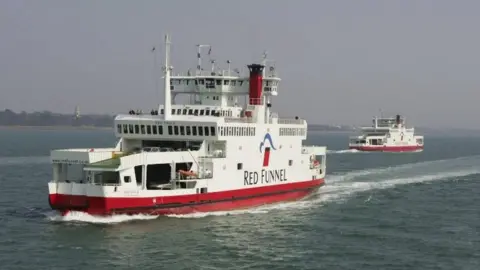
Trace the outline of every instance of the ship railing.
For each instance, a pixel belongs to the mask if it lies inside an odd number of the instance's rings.
[[[182,148],[176,148],[176,149],[168,147],[143,147],[142,150],[142,152],[179,152],[192,150],[194,149]]]
[[[199,156],[198,158],[202,160],[209,161],[210,161],[215,158],[226,158],[226,154],[224,150],[222,149],[213,149],[215,150],[211,150],[210,152],[203,156]]]
[[[293,124],[300,125],[304,124],[304,120],[302,119],[291,119],[283,118],[279,118],[277,121],[278,124]]]
[[[102,186],[113,186],[113,187],[117,186],[121,186],[121,184],[119,183],[94,183],[96,182],[92,183],[93,185]]]
[[[205,179],[212,179],[213,177],[213,173],[210,171],[207,172],[202,172],[198,174],[194,175],[185,175],[178,172],[176,173],[175,177],[176,178],[171,180],[178,181],[186,181],[184,182],[200,180]]]
[[[225,117],[224,120],[225,123],[252,123],[255,121],[250,117],[237,118],[231,117]]]
[[[55,150],[51,151],[50,159],[52,163],[77,164],[87,164],[109,159],[122,152],[116,150],[115,148],[92,148],[90,149],[67,149]]]

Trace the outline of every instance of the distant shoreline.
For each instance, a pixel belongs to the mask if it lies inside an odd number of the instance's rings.
[[[106,127],[86,126],[37,126],[33,126],[13,125],[7,125],[9,126],[4,125],[0,125],[0,129],[30,129],[57,130],[70,130],[74,129],[79,130],[109,130],[114,129],[111,127]]]

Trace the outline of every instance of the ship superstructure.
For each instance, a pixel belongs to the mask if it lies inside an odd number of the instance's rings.
[[[115,147],[105,148],[52,150],[51,155],[53,166],[53,179],[49,183],[49,200],[51,207],[65,213],[74,210],[100,215],[119,213],[180,214],[186,213],[237,209],[302,198],[310,194],[324,184],[326,164],[326,146],[305,146],[301,144],[307,137],[307,122],[299,117],[281,118],[272,111],[272,97],[278,95],[280,81],[274,65],[268,66],[266,57],[260,64],[248,65],[248,76],[242,76],[238,70],[217,71],[214,67],[208,73],[201,68],[200,50],[204,45],[198,45],[198,65],[196,71],[173,75],[170,63],[170,37],[165,36],[164,103],[147,113],[132,110],[127,114],[117,115],[115,119],[115,136],[119,139]],[[189,104],[178,104],[174,101],[178,95],[185,95],[190,98]]]

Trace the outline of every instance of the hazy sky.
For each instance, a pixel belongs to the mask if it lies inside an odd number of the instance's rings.
[[[361,0],[303,1],[271,0],[166,1],[88,0],[76,1],[0,0],[0,109],[9,108],[18,111],[50,110],[58,112],[73,112],[75,105],[79,105],[82,113],[112,113],[140,107],[150,108],[159,102],[157,90],[163,91],[162,80],[156,91],[154,65],[153,45],[162,46],[163,35],[168,32],[172,35],[172,61],[176,71],[196,67],[196,43],[212,44],[212,54],[219,64],[229,59],[240,68],[259,58],[266,48],[271,58],[277,61],[277,68],[282,80],[279,96],[273,100],[273,108],[284,116],[301,116],[313,123],[370,124],[370,118],[382,109],[384,113],[403,113],[411,124],[435,127],[466,127],[479,124],[480,50],[480,1],[425,0],[379,1]],[[163,62],[163,56],[158,49],[158,63]]]

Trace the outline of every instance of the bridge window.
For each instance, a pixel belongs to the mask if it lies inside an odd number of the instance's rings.
[[[193,136],[197,136],[197,128],[198,127],[194,126],[192,128],[192,134]]]
[[[128,125],[123,125],[123,133],[128,133]]]
[[[222,80],[216,80],[216,85],[221,85],[222,84]]]
[[[147,134],[151,134],[151,126],[149,125],[147,125],[146,129],[147,127]]]
[[[198,132],[199,136],[203,136],[203,126],[199,126],[198,128]]]
[[[182,110],[181,109],[177,109],[177,114],[180,115],[182,114]]]
[[[117,124],[117,131],[118,133],[122,133],[122,125],[121,124]]]
[[[134,133],[134,130],[133,125],[129,125],[129,133],[132,134]]]
[[[197,117],[198,113],[198,109],[195,109],[194,111],[194,115],[196,115]]]
[[[141,125],[141,133],[143,134],[147,133],[145,131],[145,125]]]
[[[168,135],[173,135],[173,130],[172,126],[169,125],[168,128]]]
[[[193,115],[193,110],[191,109],[189,109],[188,113],[189,115]]]
[[[205,126],[204,129],[204,134],[205,136],[209,136],[209,127]]]
[[[138,134],[140,133],[140,130],[139,125],[135,125],[135,133]]]
[[[229,85],[229,80],[224,80],[224,85]]]
[[[198,80],[199,84],[203,85],[204,84],[204,80],[203,79],[199,79],[201,80]]]
[[[214,80],[212,79],[206,79],[205,87],[208,88],[215,88]]]
[[[191,135],[191,127],[190,126],[186,126],[186,135],[189,136]]]
[[[174,135],[179,135],[179,131],[178,126],[174,126]]]
[[[204,115],[204,110],[202,110],[204,109],[200,110],[200,114],[201,116]]]
[[[158,126],[154,125],[152,127],[152,132],[153,134],[157,134],[157,127]]]
[[[160,112],[160,114],[164,114],[164,109],[161,109]]]
[[[289,160],[288,163],[289,166],[292,166],[293,164],[293,160]]]
[[[130,176],[124,176],[124,183],[130,183],[131,181],[131,180]]]
[[[243,163],[237,163],[237,170],[242,170],[243,168]]]
[[[237,85],[236,84],[236,81],[235,80],[231,80],[231,83],[229,83],[233,86]]]
[[[215,116],[216,112],[215,110],[212,110],[211,113],[212,116]]]
[[[211,136],[215,136],[215,134],[216,128],[212,126],[211,128],[210,126],[210,132]]]
[[[205,113],[205,115],[210,115],[210,110],[206,110]]]
[[[163,126],[158,126],[158,134],[161,135],[163,134]]]
[[[183,115],[187,115],[187,109],[183,109]]]
[[[185,136],[185,127],[184,126],[180,126],[180,135]]]

